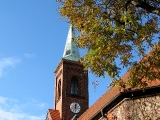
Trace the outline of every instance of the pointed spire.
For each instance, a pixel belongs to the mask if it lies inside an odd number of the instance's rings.
[[[78,48],[73,41],[74,41],[75,36],[75,32],[73,27],[71,24],[70,26],[67,38],[65,47],[63,57],[65,59],[76,61],[78,61],[79,57],[79,52]]]

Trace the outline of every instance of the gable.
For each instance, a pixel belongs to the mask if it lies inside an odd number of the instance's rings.
[[[46,120],[60,120],[60,114],[58,110],[48,109],[47,116],[46,115]]]

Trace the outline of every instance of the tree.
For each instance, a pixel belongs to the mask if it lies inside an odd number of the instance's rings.
[[[160,48],[158,47],[153,49],[154,53],[146,57],[145,56],[146,52],[158,43],[160,39],[160,1],[158,0],[63,0],[65,1],[60,1],[61,5],[59,11],[62,17],[66,18],[76,29],[79,33],[75,40],[76,44],[81,48],[87,49],[87,53],[81,58],[81,60],[85,67],[95,74],[99,76],[104,76],[109,75],[112,79],[112,85],[118,85],[123,86],[126,84],[132,87],[145,87],[148,83],[148,82],[156,79],[160,79],[160,64],[159,60],[160,56]],[[122,80],[119,74],[123,68],[127,68],[130,72],[130,76],[127,83]],[[138,56],[140,60],[143,57],[145,57],[138,65],[134,58]]]

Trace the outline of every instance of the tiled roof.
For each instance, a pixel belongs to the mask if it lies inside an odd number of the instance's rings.
[[[123,90],[116,86],[115,86],[110,89],[101,97],[88,109],[77,119],[80,120],[89,120],[93,117],[98,113],[104,108],[106,104],[108,104],[117,96],[124,92]],[[158,79],[153,81],[147,84],[149,85],[147,87],[160,86],[160,80],[159,81]],[[129,72],[128,72],[121,78],[125,81],[127,81],[129,76]],[[148,55],[150,55],[153,50],[151,51],[150,51]],[[132,90],[136,90],[135,88],[133,89],[129,89],[130,91]]]
[[[53,120],[60,120],[60,114],[58,110],[48,109],[48,114],[50,114],[50,116],[52,119]]]

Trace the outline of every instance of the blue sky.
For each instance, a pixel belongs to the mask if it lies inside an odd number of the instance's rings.
[[[67,36],[69,28],[69,26],[65,19],[62,19],[58,13],[58,9],[59,5],[55,0],[0,0],[0,120],[44,120],[47,112],[47,108],[53,108],[54,86],[54,71],[60,61],[62,57]],[[109,78],[103,79],[98,77],[99,84],[95,90],[92,84],[93,80],[94,81],[98,79],[89,72],[89,104],[92,105],[98,98],[102,96],[107,89],[109,82]],[[83,54],[82,49],[79,53]]]

